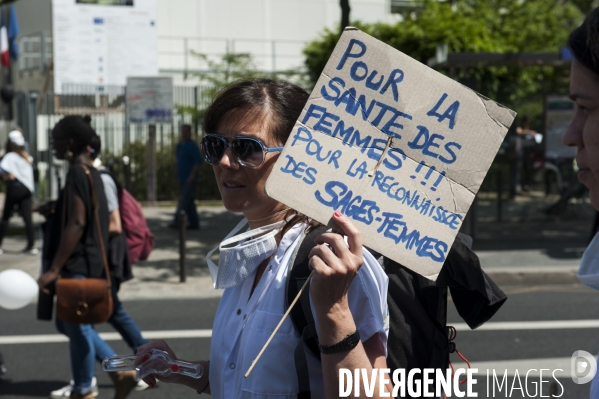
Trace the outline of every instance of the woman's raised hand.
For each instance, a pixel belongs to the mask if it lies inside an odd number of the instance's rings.
[[[337,305],[347,306],[347,293],[352,282],[363,262],[362,245],[362,239],[361,234],[351,221],[339,212],[334,212],[333,220],[347,238],[347,243],[342,235],[334,232],[323,233],[315,239],[316,245],[309,254],[310,258],[309,265],[313,272],[310,288],[310,294],[316,310],[328,311]]]

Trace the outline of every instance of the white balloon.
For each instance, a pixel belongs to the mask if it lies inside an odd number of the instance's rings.
[[[37,282],[27,273],[21,270],[15,269],[9,269],[0,273],[0,307],[11,310],[18,309],[24,307],[32,301],[37,295],[39,290]]]

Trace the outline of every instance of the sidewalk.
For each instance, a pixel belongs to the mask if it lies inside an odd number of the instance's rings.
[[[588,202],[570,205],[564,217],[558,220],[542,211],[557,199],[519,197],[516,201],[504,203],[502,222],[496,222],[496,201],[480,200],[478,204],[478,223],[476,228],[474,249],[480,258],[484,270],[500,285],[578,284],[575,274],[582,254],[589,238],[594,211]],[[240,215],[228,212],[222,207],[199,206],[198,210],[201,220],[201,230],[187,230],[187,283],[179,283],[179,256],[178,231],[167,228],[174,211],[174,207],[145,207],[144,211],[150,227],[156,237],[156,246],[149,259],[134,266],[134,279],[122,285],[119,296],[122,300],[143,299],[189,298],[219,297],[223,292],[213,289],[204,254],[218,244],[240,219]],[[38,256],[29,256],[17,254],[25,245],[21,218],[14,217],[11,221],[11,227],[3,245],[6,254],[0,256],[0,271],[15,268],[23,270],[37,278],[40,269]],[[33,221],[39,225],[43,219],[36,214]],[[469,234],[469,225],[464,225],[464,231]]]
[[[198,207],[201,223],[201,230],[187,230],[186,255],[187,270],[185,283],[180,283],[179,252],[178,230],[174,230],[167,227],[172,220],[174,208],[146,207],[144,211],[148,224],[155,236],[156,244],[149,259],[133,266],[134,279],[122,284],[118,297],[123,300],[137,299],[194,298],[219,297],[223,291],[213,289],[204,255],[212,248],[218,245],[220,241],[239,221],[240,217],[227,211],[222,207]],[[13,217],[10,222],[9,233],[2,246],[5,252],[0,257],[0,271],[11,269],[22,269],[36,278],[40,271],[40,256],[20,255],[18,252],[25,247],[24,226],[21,218]],[[34,213],[34,223],[39,226],[44,220],[38,215]],[[42,245],[38,239],[37,245]]]
[[[528,196],[517,197],[515,201],[504,202],[502,209],[502,222],[497,222],[497,202],[493,200],[478,200],[478,222],[475,232],[474,249],[480,259],[483,268],[499,285],[527,284],[579,284],[576,274],[582,255],[590,238],[595,212],[587,199],[578,203],[569,204],[564,215],[560,218],[546,214],[545,210],[558,200],[557,195],[546,198],[539,193]],[[465,225],[463,230],[470,235],[470,226]]]

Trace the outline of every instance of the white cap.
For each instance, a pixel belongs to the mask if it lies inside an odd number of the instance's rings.
[[[14,144],[22,148],[25,144],[25,140],[23,135],[20,131],[16,130],[12,130],[8,135],[9,140]]]

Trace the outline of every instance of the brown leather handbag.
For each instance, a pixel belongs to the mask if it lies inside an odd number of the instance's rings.
[[[57,302],[56,313],[58,318],[64,321],[78,324],[82,323],[91,324],[103,323],[112,315],[113,309],[113,304],[111,288],[111,281],[106,252],[100,225],[98,205],[94,184],[90,171],[85,165],[82,165],[90,181],[95,220],[98,232],[100,247],[107,279],[99,278],[87,278],[83,279],[59,278],[56,283],[56,290]],[[66,197],[63,203],[63,220],[65,220],[65,211]]]

